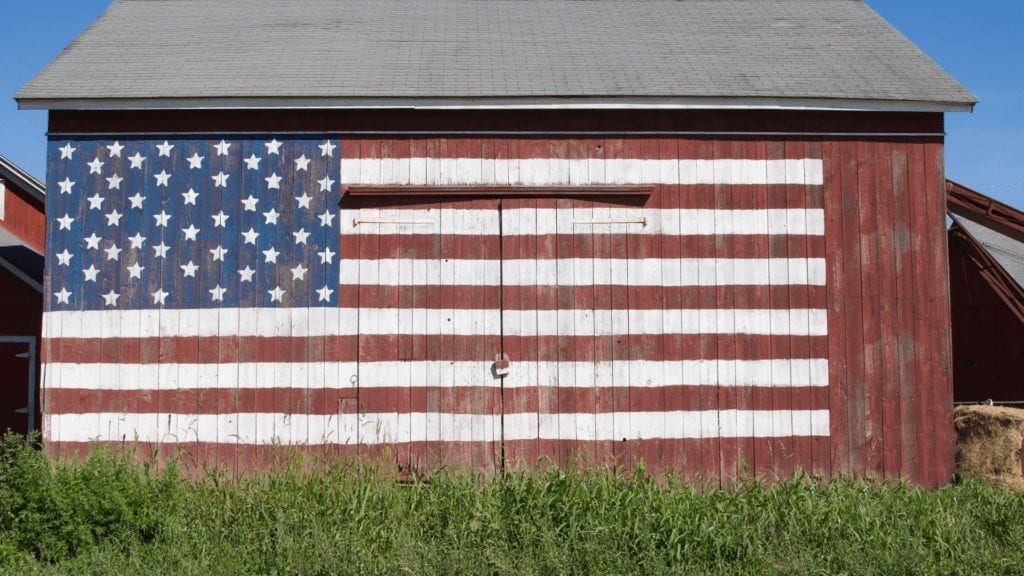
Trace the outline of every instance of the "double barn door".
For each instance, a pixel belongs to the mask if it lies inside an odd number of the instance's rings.
[[[629,360],[659,360],[663,354],[661,333],[663,289],[660,249],[642,208],[577,199],[522,199],[506,198],[402,204],[363,201],[342,208],[341,307],[350,309],[357,340],[353,401],[341,409],[360,414],[356,442],[366,450],[391,453],[403,469],[424,470],[446,464],[468,466],[487,473],[550,461],[563,464],[574,458],[604,462],[620,460],[626,447],[620,442],[650,426],[650,413],[663,409],[662,375],[663,363]]]

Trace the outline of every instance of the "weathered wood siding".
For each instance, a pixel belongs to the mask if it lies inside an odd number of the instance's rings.
[[[190,449],[204,462],[249,468],[281,448],[253,431],[259,442],[156,439],[145,427],[166,414],[192,410],[198,415],[273,413],[281,422],[330,419],[339,430],[329,439],[290,432],[276,441],[334,455],[387,452],[407,472],[449,463],[489,472],[547,461],[629,465],[642,458],[652,470],[675,470],[691,478],[728,478],[748,473],[764,477],[787,476],[799,467],[827,477],[843,474],[901,477],[930,486],[949,481],[953,465],[949,324],[941,137],[521,138],[342,138],[342,181],[354,185],[498,185],[651,184],[655,191],[640,204],[573,198],[344,198],[341,209],[339,308],[333,321],[314,308],[275,358],[287,358],[304,380],[300,391],[282,380],[271,388],[189,389],[197,400],[181,403],[177,390],[137,390],[103,402],[87,382],[46,390],[46,415],[69,424],[87,413],[140,412],[127,421],[125,440],[141,437],[153,447]],[[63,326],[46,323],[45,362],[82,366],[94,361],[73,346],[56,345]],[[219,346],[224,362],[242,361],[243,338],[211,336],[197,341],[197,347]],[[88,437],[51,431],[48,446],[57,453],[86,449]],[[711,173],[728,160],[716,178],[682,178],[684,162],[709,162]],[[490,364],[502,350],[511,360],[509,376],[496,378]],[[305,326],[342,326],[332,333]]]

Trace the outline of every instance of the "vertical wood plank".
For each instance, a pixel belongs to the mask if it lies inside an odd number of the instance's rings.
[[[899,409],[897,417],[899,421],[898,441],[900,478],[907,480],[917,478],[916,437],[914,416],[917,404],[915,374],[914,311],[913,298],[897,297],[895,301],[896,307],[897,352],[896,365],[899,397],[895,400]],[[893,145],[891,153],[893,212],[893,242],[895,278],[895,295],[917,294],[913,269],[912,238],[910,207],[912,196],[908,191],[907,145],[901,142]]]
[[[898,479],[900,475],[899,441],[900,437],[900,383],[897,367],[899,355],[898,324],[898,306],[899,294],[896,289],[896,283],[899,273],[896,269],[894,223],[895,199],[893,193],[893,156],[894,148],[891,142],[881,141],[875,144],[878,151],[875,178],[878,247],[880,350],[880,376],[881,430],[882,472],[886,479]]]
[[[952,479],[954,471],[955,447],[955,436],[953,427],[951,357],[949,280],[947,239],[945,222],[946,216],[945,211],[946,203],[943,152],[943,144],[937,141],[930,141],[924,144],[926,160],[926,195],[928,199],[928,223],[927,235],[931,249],[930,256],[932,284],[939,288],[931,293],[935,300],[931,316],[933,329],[932,340],[933,387],[932,391],[935,441],[934,465],[935,470],[931,485],[938,486],[944,485]]]
[[[826,478],[832,478],[832,458],[829,438],[816,437],[812,439],[813,463],[813,474]],[[805,208],[827,210],[821,186],[809,184],[812,180],[811,168],[805,166],[805,182],[809,182],[805,190]],[[805,236],[804,240],[810,253],[828,256],[829,251],[825,236]],[[810,356],[814,358],[826,358],[830,356],[828,339],[811,338],[809,346]],[[828,310],[827,291],[808,291],[808,308]],[[805,143],[806,158],[823,160],[823,149],[822,142],[813,140]],[[811,229],[811,211],[805,211],[805,227]],[[831,318],[826,318],[826,331],[830,336],[834,330],[831,323]],[[820,423],[815,419],[812,423],[816,429]],[[826,259],[826,269],[831,265]],[[826,226],[825,234],[830,233]],[[826,285],[829,277],[826,273]]]
[[[845,323],[846,364],[847,370],[846,388],[847,424],[846,436],[849,447],[849,461],[848,472],[863,476],[865,472],[865,446],[867,407],[865,403],[865,388],[863,336],[863,322],[857,320],[863,318],[861,275],[859,180],[858,143],[854,141],[844,141],[839,144],[842,156],[842,200],[843,240],[842,257],[845,282],[840,286],[845,302],[844,313],[848,319]]]
[[[928,263],[928,252],[934,248],[928,244],[926,232],[928,226],[926,188],[926,162],[923,143],[908,143],[908,192],[910,196],[911,237],[914,281],[919,288],[913,297],[915,322],[914,333],[914,355],[916,394],[917,401],[913,422],[916,433],[917,476],[913,481],[925,484],[931,483],[934,466],[934,433],[932,407],[927,399],[932,398],[931,373],[929,363],[931,353],[929,334],[931,322],[928,305],[929,291],[919,289],[931,282]]]

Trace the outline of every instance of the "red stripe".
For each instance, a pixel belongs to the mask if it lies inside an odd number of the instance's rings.
[[[669,312],[674,309],[718,309],[717,302],[701,298],[702,293],[720,294],[729,301],[744,299],[752,309],[787,309],[796,307],[771,296],[776,293],[789,290],[790,286],[744,285],[716,286],[707,287],[693,286],[670,287],[602,285],[566,286],[473,286],[469,285],[389,286],[364,284],[357,286],[341,286],[339,290],[339,306],[345,308],[381,308],[470,309],[475,307],[473,301],[468,297],[471,293],[484,302],[497,302],[501,293],[505,310],[556,310],[560,309],[629,310],[663,309]],[[824,308],[827,289],[823,286],[807,286],[808,301]]]
[[[612,387],[575,388],[570,385],[556,387],[508,388],[503,390],[493,387],[411,387],[405,386],[353,389],[293,388],[217,388],[182,390],[125,390],[55,389],[50,392],[47,414],[103,412],[204,414],[265,412],[269,411],[298,414],[383,413],[435,412],[458,414],[500,414],[503,405],[511,412],[561,413],[605,413],[615,411],[609,401],[614,393],[628,393],[629,402],[623,408],[628,412],[692,411],[712,409],[766,410],[794,408],[789,406],[774,406],[771,388],[745,388],[746,394],[729,395],[710,408],[701,404],[701,394],[717,391],[717,386]],[[800,409],[828,409],[828,391],[825,387],[798,387],[791,390],[802,398]]]
[[[146,364],[163,363],[202,364],[248,362],[324,362],[446,360],[455,361],[492,360],[496,351],[478,346],[482,336],[420,335],[380,335],[293,337],[221,336],[201,337],[48,339],[55,346],[43,347],[43,362],[74,362],[84,364]],[[786,349],[790,336],[768,335],[698,334],[636,335],[623,334],[618,336],[503,336],[505,349],[519,351],[510,355],[512,360],[567,361],[598,361],[598,351],[618,340],[628,339],[630,343],[615,360],[686,360],[708,358],[753,360],[779,358],[822,358],[827,348],[827,336],[802,337],[813,344],[804,345],[783,356],[773,355],[772,350]],[[741,340],[747,343],[742,351],[723,344]],[[708,356],[707,350],[717,351]]]
[[[767,193],[751,203],[743,186],[732,187],[718,193],[718,200],[715,194],[688,194],[694,189],[699,189],[707,185],[650,184],[654,191],[644,203],[573,199],[574,206],[581,209],[602,208],[656,207],[658,198],[685,196],[685,203],[673,207],[685,209],[741,209],[823,208],[824,204],[824,188],[818,185],[796,185],[803,191],[803,195],[795,200],[789,199],[783,186],[769,186]],[[439,204],[436,199],[424,197],[417,201],[408,197],[346,197],[342,200],[342,207],[346,209],[371,208],[392,209],[467,209],[466,199],[446,198]]]
[[[587,258],[611,258],[612,245],[635,245],[639,253],[653,254],[656,246],[660,247],[660,258],[668,259],[687,258],[714,258],[723,243],[744,244],[752,258],[768,258],[774,244],[785,243],[790,258],[825,257],[824,242],[809,244],[803,235],[686,235],[682,236],[625,234],[550,234],[515,236],[505,235],[501,239],[496,235],[464,235],[429,233],[409,234],[362,234],[341,236],[340,259],[362,259],[368,263],[378,259],[497,259],[498,247],[502,242],[516,242],[519,237],[532,242],[547,243],[556,246],[572,243],[587,244]],[[573,258],[575,252],[561,253],[556,251],[549,254],[537,254],[536,259]],[[373,257],[368,259],[361,251],[360,243],[370,243],[373,247]],[[353,236],[359,236],[359,242],[353,241]]]

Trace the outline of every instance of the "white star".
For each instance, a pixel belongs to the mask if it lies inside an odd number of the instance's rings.
[[[320,219],[321,226],[327,227],[331,227],[333,223],[334,214],[328,210],[325,210],[322,214],[317,217]]]
[[[164,305],[166,298],[169,294],[161,289],[156,290],[158,291],[152,293],[153,301],[153,305],[157,304]]]
[[[104,164],[97,156],[92,162],[86,164],[90,167],[90,174],[101,174],[101,169]]]
[[[266,224],[277,224],[279,214],[273,208],[269,211],[263,213],[266,219]]]
[[[141,249],[144,242],[147,239],[137,232],[134,236],[128,238],[130,242],[130,248],[135,249]]]
[[[167,171],[161,170],[162,171],[158,174],[153,175],[156,181],[156,186],[164,186],[166,187],[171,176],[172,175],[165,172]]]
[[[112,244],[109,248],[103,250],[107,256],[107,260],[117,260],[122,249],[118,248],[116,244]]]
[[[120,220],[123,215],[119,213],[115,208],[111,213],[106,214],[107,224],[109,226],[115,226],[119,225]]]
[[[248,266],[243,269],[237,271],[240,275],[240,282],[251,282],[255,271]]]
[[[304,280],[305,275],[308,270],[300,263],[295,267],[290,269],[293,277],[293,281],[298,280]]]
[[[296,199],[298,203],[298,208],[304,208],[308,209],[310,202],[313,199],[305,193],[301,196],[297,196]]]
[[[69,304],[69,297],[73,294],[64,288],[62,288],[60,292],[53,293],[57,300],[57,304]]]
[[[268,290],[268,294],[269,294],[271,298],[271,302],[277,301],[278,302],[282,302],[283,295],[287,292],[283,290],[278,286],[274,286],[276,287],[272,290]]]
[[[111,306],[115,306],[119,297],[119,293],[114,292],[112,288],[108,293],[102,296],[104,299],[106,305]]]
[[[308,246],[307,240],[310,233],[306,232],[304,228],[301,228],[299,231],[292,233],[295,238],[295,244],[307,244]]]
[[[185,239],[188,240],[195,241],[198,233],[201,229],[195,228],[191,223],[188,229],[183,228],[182,231],[185,235]]]
[[[115,174],[110,177],[106,178],[108,185],[108,189],[120,189],[120,184],[123,180],[123,178],[116,174]]]
[[[221,210],[218,214],[211,216],[214,222],[214,227],[226,227],[226,222],[230,216],[226,214]]]
[[[71,194],[72,187],[76,184],[67,177],[62,181],[57,183],[60,187],[60,194]]]
[[[138,151],[133,156],[129,158],[130,164],[130,168],[135,169],[142,169],[142,164],[146,157],[141,155]]]
[[[216,175],[212,176],[216,187],[226,187],[226,183],[229,176],[222,171]]]
[[[100,196],[97,191],[95,194],[87,199],[90,205],[89,209],[101,209],[101,206],[105,198]]]
[[[242,235],[244,239],[244,244],[256,244],[256,240],[259,235],[259,233],[254,230],[251,226],[247,232],[243,232]]]
[[[84,277],[84,281],[96,282],[99,270],[94,265],[90,265],[88,269],[83,270]]]
[[[241,201],[246,211],[256,211],[256,204],[258,203],[258,199],[250,194],[249,196]]]
[[[55,254],[58,260],[58,265],[69,265],[70,261],[73,256],[66,248],[63,252]]]
[[[321,289],[314,291],[319,295],[318,301],[324,301],[329,302],[333,290],[329,288],[325,284]]]
[[[317,146],[320,148],[322,156],[328,157],[333,156],[333,150],[337,147],[333,143],[328,140],[325,140],[324,144]]]
[[[110,157],[121,157],[121,152],[125,146],[121,145],[116,141],[111,145],[106,145],[109,151]]]
[[[130,208],[134,208],[143,209],[143,202],[146,198],[136,191],[136,194],[128,198],[131,204]]]
[[[146,268],[142,266],[141,267],[138,262],[126,268],[129,273],[129,278],[134,278],[141,279],[141,272]]]
[[[191,187],[188,192],[181,194],[184,200],[183,205],[196,205],[196,198],[200,195],[194,191]]]
[[[98,249],[101,238],[94,233],[92,233],[91,236],[84,238],[86,242],[88,249]]]
[[[165,157],[170,157],[170,152],[175,146],[171,144],[165,140],[163,144],[159,144],[156,146],[158,149],[158,156]]]
[[[172,217],[163,210],[162,209],[161,213],[153,215],[155,221],[155,225],[159,227],[166,227],[169,220]]]
[[[331,251],[328,246],[323,252],[317,252],[321,259],[321,263],[325,263],[328,264],[332,263],[333,256],[336,254]]]
[[[308,167],[311,161],[304,154],[295,160],[296,167],[296,171],[308,171]]]
[[[268,150],[268,154],[279,154],[279,148],[281,147],[282,143],[276,140],[276,138],[271,141],[264,144]]]
[[[336,182],[326,176],[322,179],[317,181],[320,186],[320,192],[329,192],[332,185]]]
[[[222,139],[219,143],[214,146],[219,156],[224,156],[229,155],[229,151],[231,144]]]
[[[269,189],[280,189],[280,181],[283,179],[275,173],[272,173],[271,176],[265,178]]]
[[[224,257],[229,251],[220,245],[218,245],[217,248],[209,250],[212,255],[213,261],[224,261]]]
[[[273,248],[275,247],[270,247],[268,250],[262,251],[265,256],[265,263],[277,263],[277,257],[280,253]]]
[[[72,147],[70,143],[66,143],[64,147],[58,149],[61,153],[61,159],[73,159],[73,154],[78,148]]]
[[[223,297],[227,290],[228,289],[222,288],[218,283],[214,289],[207,290],[210,292],[212,301],[223,301]]]
[[[190,260],[186,265],[181,265],[180,267],[184,273],[184,277],[195,277],[197,271],[199,267]]]
[[[251,169],[258,170],[261,159],[254,154],[253,154],[248,158],[243,160],[247,164],[247,168]]]
[[[59,223],[59,230],[70,230],[70,226],[75,220],[75,218],[71,218],[67,213],[63,217],[55,220]]]
[[[192,156],[186,159],[189,164],[189,169],[202,169],[202,162],[205,158],[204,156],[200,156],[197,152],[194,152]]]
[[[153,246],[154,254],[154,258],[166,258],[166,254],[170,247],[161,242],[160,244]]]

